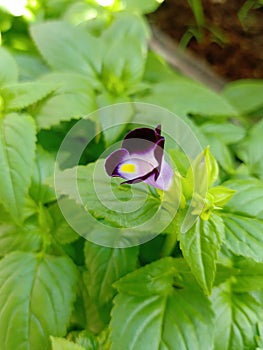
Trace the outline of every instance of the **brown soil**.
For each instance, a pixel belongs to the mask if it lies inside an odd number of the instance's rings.
[[[215,72],[228,80],[233,80],[245,78],[263,78],[263,6],[256,8],[250,10],[245,18],[241,22],[237,15],[242,6],[247,1],[241,0],[203,0],[203,4],[205,17],[205,25],[201,32],[202,38],[198,40],[194,37],[191,38],[187,46],[199,56],[205,59],[212,67]],[[159,9],[154,13],[149,16],[151,22],[168,34],[178,42],[180,42],[189,28],[197,28],[192,12],[187,0],[165,0]]]

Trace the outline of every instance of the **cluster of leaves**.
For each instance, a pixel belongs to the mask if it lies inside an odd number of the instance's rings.
[[[263,213],[262,208],[263,188],[262,143],[263,81],[242,81],[229,84],[220,95],[170,69],[162,59],[148,50],[147,43],[150,31],[142,15],[158,6],[156,1],[117,1],[122,7],[103,8],[90,1],[61,1],[62,7],[48,21],[39,16],[30,28],[29,47],[23,54],[0,47],[0,224],[0,349],[5,350],[22,349],[85,350],[127,349],[226,350],[263,348],[262,314],[263,292]],[[47,179],[53,176],[55,158],[62,140],[77,120],[104,106],[127,101],[145,102],[159,105],[175,113],[189,125],[204,147],[209,145],[215,159],[207,148],[190,166],[178,149],[171,150],[171,155],[182,177],[182,195],[179,213],[167,230],[148,243],[130,248],[108,248],[91,243],[78,235],[67,223],[60,211],[54,190]],[[57,189],[66,205],[78,200],[70,190],[69,182],[77,166],[81,193],[86,201],[88,210],[96,217],[117,225],[123,225],[121,216],[105,210],[104,206],[97,206],[91,176],[100,154],[126,131],[124,126],[110,134],[97,136],[97,131],[114,123],[116,115],[108,115],[106,119],[95,113],[86,120],[85,134],[72,137],[73,150],[86,138],[94,138],[83,153],[79,165],[71,164],[71,153],[66,154],[61,172],[64,180]],[[192,194],[192,176],[201,178],[200,164],[205,164],[208,172],[208,190],[195,224],[185,232],[181,232],[182,217]],[[93,19],[83,16],[84,8],[97,11]],[[116,197],[130,194],[115,186]],[[162,199],[150,192],[149,199],[154,203]],[[53,2],[48,0],[46,13]],[[132,120],[129,113],[127,123]]]

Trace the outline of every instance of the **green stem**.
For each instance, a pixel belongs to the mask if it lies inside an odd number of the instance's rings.
[[[177,232],[173,232],[175,233],[170,233],[166,235],[166,237],[165,241],[161,250],[161,257],[163,257],[170,256],[172,253],[177,243]]]

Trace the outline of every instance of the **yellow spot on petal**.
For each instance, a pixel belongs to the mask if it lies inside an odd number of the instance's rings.
[[[134,164],[130,164],[129,163],[121,165],[120,170],[121,172],[128,173],[134,173],[136,170],[136,168]]]

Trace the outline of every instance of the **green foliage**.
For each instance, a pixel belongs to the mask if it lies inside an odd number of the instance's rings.
[[[256,111],[260,109],[263,105],[262,99],[260,97],[263,93],[263,80],[252,80],[246,79],[248,80],[242,80],[231,83],[224,89],[223,94],[230,103],[242,114],[249,114]]]
[[[236,293],[232,291],[230,286],[228,284],[216,289],[215,288],[212,298],[213,306],[216,313],[215,326],[215,350],[224,349],[253,349],[255,345],[254,335],[256,331],[256,326],[257,322],[260,318],[261,306],[253,296],[249,293]]]
[[[5,48],[1,47],[0,50],[0,64],[1,68],[0,79],[0,85],[1,87],[9,83],[13,83],[17,82],[18,76],[18,68],[16,63],[13,57]]]
[[[0,350],[7,350],[141,350],[233,350],[263,348],[262,312],[263,294],[263,246],[262,81],[247,80],[229,83],[220,95],[173,71],[162,58],[147,48],[151,30],[142,14],[155,10],[161,2],[156,0],[139,1],[117,0],[103,7],[95,0],[74,2],[70,0],[50,1],[28,2],[27,10],[34,24],[29,24],[27,16],[13,17],[9,12],[0,12],[0,27],[3,45],[0,51]],[[128,131],[141,126],[154,127],[160,123],[165,137],[165,159],[173,165],[174,181],[167,192],[142,183],[121,185],[122,180],[109,177],[104,170],[105,157],[119,147],[124,136]],[[206,27],[200,1],[189,1],[201,31]],[[147,116],[151,105],[160,106]],[[164,117],[160,111],[167,111],[169,118]],[[145,102],[143,112],[137,106]],[[192,146],[201,143],[199,150]]]
[[[181,234],[180,241],[180,245],[184,256],[197,280],[203,288],[206,293],[211,293],[216,270],[216,263],[221,244],[224,238],[224,226],[221,218],[216,215],[212,215],[209,220],[203,220],[199,219],[196,223],[187,233]]]
[[[123,349],[124,345],[128,349],[159,349],[163,347],[170,349],[212,349],[213,334],[213,315],[209,302],[198,287],[185,265],[170,258],[166,258],[140,269],[126,276],[115,285],[120,292],[114,301],[111,326],[112,332],[112,345],[114,349]],[[140,290],[136,287],[140,282]]]
[[[52,349],[53,350],[85,350],[85,348],[77,344],[67,340],[63,338],[53,337],[51,337]],[[92,349],[91,347],[90,349]]]
[[[53,334],[59,336],[65,335],[75,294],[74,291],[77,281],[77,273],[76,268],[72,263],[69,258],[30,253],[23,253],[18,251],[9,254],[1,260],[1,271],[0,275],[1,285],[1,330],[0,343],[3,350],[16,347],[23,349],[26,347],[31,349],[38,348],[49,349],[49,343],[48,334]],[[13,322],[9,321],[13,318]],[[16,333],[16,337],[12,336]]]
[[[27,193],[30,184],[30,180],[32,173],[33,161],[35,149],[35,127],[33,119],[29,115],[8,114],[0,122],[0,168],[1,186],[0,193],[1,201],[15,221],[18,222],[22,220],[24,207]]]

